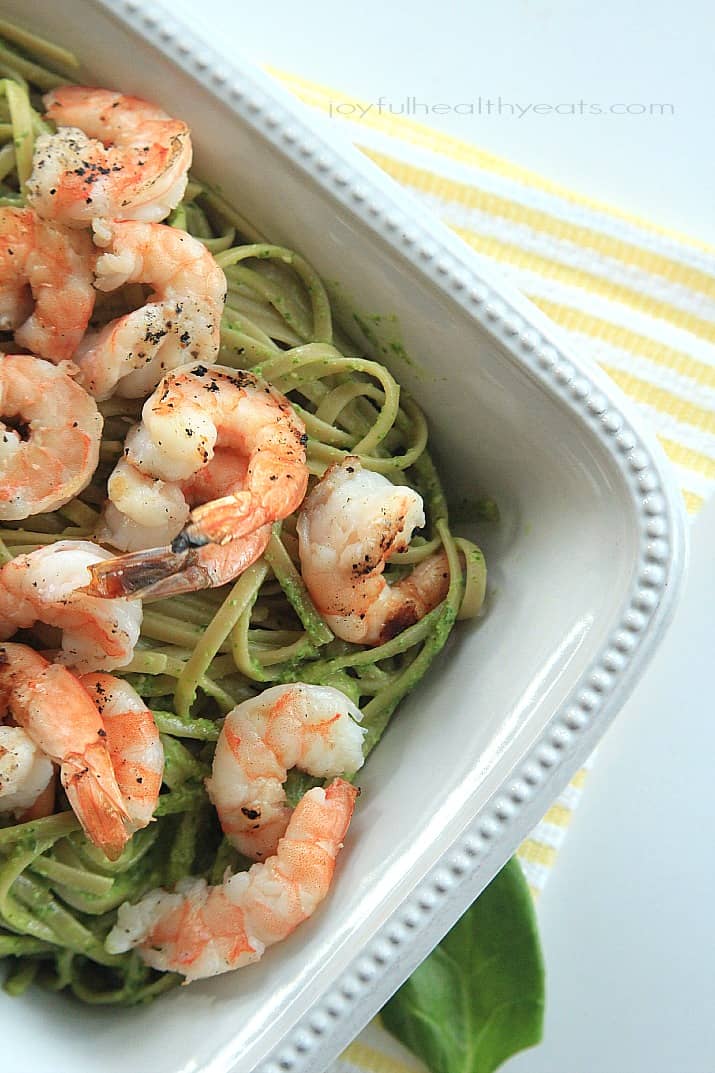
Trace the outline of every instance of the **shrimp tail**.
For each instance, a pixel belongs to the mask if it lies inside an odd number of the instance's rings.
[[[109,599],[120,597],[138,597],[145,598],[154,594],[158,590],[159,595],[163,595],[160,587],[163,582],[184,574],[193,565],[189,562],[191,550],[176,552],[168,547],[160,547],[121,555],[90,566],[91,581],[84,591],[93,596]]]
[[[236,578],[262,555],[270,539],[271,525],[267,524],[242,539],[235,539],[221,546],[210,542],[178,552],[168,546],[125,554],[88,567],[93,578],[85,591],[91,595],[106,598],[122,596],[153,600],[212,587]]]
[[[89,747],[83,755],[74,754],[64,758],[61,765],[61,780],[71,806],[85,831],[94,843],[101,848],[109,860],[117,860],[130,836],[124,824],[129,822],[129,816],[120,797],[110,789],[116,782],[104,740]]]
[[[189,547],[200,547],[208,543],[223,544],[246,535],[262,526],[265,522],[265,512],[256,509],[254,498],[249,492],[242,491],[193,508],[191,515],[191,521],[177,536],[172,543],[172,550],[179,551]]]
[[[325,788],[325,799],[334,809],[338,818],[337,824],[338,828],[334,836],[336,842],[342,846],[342,842],[348,830],[356,802],[361,793],[360,788],[341,778],[336,778]]]

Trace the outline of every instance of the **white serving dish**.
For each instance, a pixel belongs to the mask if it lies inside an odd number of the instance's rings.
[[[428,412],[441,465],[453,488],[487,490],[499,498],[504,522],[487,547],[493,593],[488,615],[479,623],[462,625],[423,686],[403,706],[361,779],[362,796],[330,898],[316,916],[256,966],[172,993],[147,1009],[101,1011],[35,991],[17,1001],[0,996],[4,1070],[8,1073],[88,1073],[99,1065],[108,1073],[229,1073],[320,1073],[436,943],[517,847],[602,735],[651,655],[672,610],[685,562],[681,503],[659,448],[628,402],[598,370],[563,343],[552,324],[357,152],[324,140],[322,127],[259,72],[215,54],[160,8],[131,0],[67,0],[62,4],[5,0],[4,15],[76,50],[97,81],[153,98],[192,124],[198,173],[221,183],[226,195],[276,240],[299,250],[362,311],[396,314],[415,367],[400,363],[395,371]]]

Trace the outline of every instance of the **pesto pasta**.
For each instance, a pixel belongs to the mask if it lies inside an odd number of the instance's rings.
[[[273,244],[209,185],[192,178],[184,198],[166,222],[201,240],[225,273],[228,285],[218,362],[254,372],[287,396],[306,427],[308,471],[317,479],[332,463],[354,454],[365,468],[418,490],[424,501],[428,527],[388,565],[386,576],[395,580],[442,546],[450,568],[447,598],[420,620],[385,643],[371,648],[336,639],[310,598],[299,570],[295,515],[275,525],[265,554],[230,585],[159,600],[145,606],[141,636],[131,663],[116,673],[127,679],[153,711],[165,751],[164,782],[153,824],[135,834],[117,861],[110,861],[86,839],[65,801],[57,814],[19,824],[0,814],[0,959],[7,959],[6,992],[18,995],[34,982],[52,990],[68,989],[86,1003],[124,1005],[145,1002],[178,983],[180,977],[151,969],[133,952],[113,956],[103,946],[120,904],[192,874],[218,883],[226,870],[248,866],[224,838],[204,787],[223,715],[270,684],[301,682],[335,686],[363,710],[366,754],[377,744],[399,702],[414,688],[445,644],[457,619],[476,616],[485,596],[486,568],[479,548],[450,531],[446,499],[429,451],[426,418],[384,365],[366,356],[333,321],[329,296],[319,275],[298,253]],[[64,50],[0,21],[0,205],[21,207],[32,164],[34,137],[52,127],[42,117],[41,93],[77,77],[77,62]],[[126,432],[139,415],[142,401],[114,397],[99,404],[105,422],[98,469],[85,491],[58,510],[20,522],[6,522],[0,530],[0,564],[58,540],[92,538],[105,499],[107,478],[122,452]],[[137,290],[130,285],[110,294],[98,294],[92,326],[97,328],[134,306]],[[317,780],[292,771],[287,782],[292,804]],[[26,630],[22,640],[43,648],[41,638]]]

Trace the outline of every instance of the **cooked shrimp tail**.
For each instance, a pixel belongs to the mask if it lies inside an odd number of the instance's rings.
[[[48,663],[40,654],[21,644],[0,645],[0,712],[5,709],[45,755],[60,765],[61,780],[71,806],[88,837],[112,860],[119,856],[129,836],[125,824],[129,819],[113,769],[106,738],[107,734],[98,711],[78,679],[64,667]]]
[[[256,517],[270,517],[270,508],[267,495],[260,500],[249,492],[243,490],[194,508],[191,513],[191,521],[175,539],[174,544],[183,541],[193,547],[200,547],[207,543],[225,543],[238,535],[242,535],[254,525]],[[307,485],[307,470],[304,484],[298,491],[302,500]]]
[[[97,742],[89,745],[82,753],[67,754],[61,763],[61,781],[69,802],[89,838],[102,849],[110,860],[114,860],[120,855],[128,837],[125,824],[129,819],[117,785],[111,760],[105,742]]]
[[[93,579],[84,591],[91,596],[106,598],[131,597],[147,600],[158,599],[220,585],[236,578],[262,555],[270,539],[271,525],[266,525],[247,536],[222,545],[205,543],[200,547],[190,547],[184,551],[174,551],[170,546],[134,552],[96,563],[88,569]]]
[[[164,751],[153,715],[130,684],[110,674],[85,674],[80,680],[98,710],[104,724],[111,763],[129,818],[132,832],[144,827],[151,822],[160,791],[164,764]]]
[[[176,553],[184,552],[191,548],[197,548],[202,547],[212,542],[210,538],[205,534],[197,530],[196,525],[190,524],[181,531],[171,542],[171,550]]]
[[[145,596],[153,587],[166,579],[174,576],[186,568],[189,552],[175,553],[168,546],[129,553],[90,566],[91,582],[84,590],[88,595],[109,599],[124,597]]]
[[[190,548],[199,548],[211,543],[224,544],[231,540],[242,531],[251,513],[252,505],[250,493],[240,492],[235,495],[224,497],[193,509],[191,513],[191,521],[173,540],[171,546],[173,551],[181,551]]]

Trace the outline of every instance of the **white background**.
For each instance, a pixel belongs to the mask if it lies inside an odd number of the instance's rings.
[[[213,38],[216,47],[244,53],[258,63],[269,64],[340,89],[345,98],[373,101],[384,95],[398,107],[407,96],[435,105],[503,98],[502,115],[420,114],[417,118],[544,173],[566,185],[620,205],[663,224],[715,242],[715,166],[713,113],[715,102],[715,9],[705,0],[647,0],[421,0],[391,4],[382,0],[272,0],[248,4],[229,0],[173,0],[176,12]],[[530,111],[520,120],[516,104],[577,105],[581,99],[587,105],[672,104],[673,115],[538,115]]]
[[[385,1],[271,0],[258,5],[219,0],[174,0],[174,9],[222,48],[335,87],[345,100],[388,98],[398,108],[407,96],[432,105],[482,101],[483,115],[435,114],[415,117],[534,169],[562,183],[670,227],[715,242],[715,164],[713,110],[715,99],[715,9],[706,1],[570,0],[415,1],[390,7]],[[713,641],[715,509],[699,525],[690,585],[673,631],[644,682],[606,740],[567,841],[539,909],[549,975],[549,1001],[545,1044],[511,1061],[509,1073],[715,1073],[715,989],[711,962],[715,947],[715,875],[712,840],[715,733],[710,664]],[[613,114],[609,106],[671,104],[665,115]],[[559,114],[509,114],[540,103],[561,106]],[[606,109],[601,115],[563,115],[581,102]],[[485,115],[485,100],[502,97],[502,114]]]

